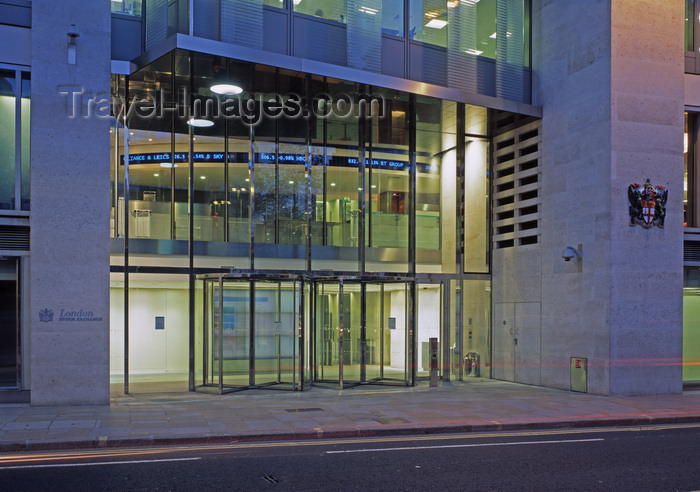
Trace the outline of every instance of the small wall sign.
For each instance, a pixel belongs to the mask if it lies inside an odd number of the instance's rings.
[[[630,222],[630,228],[639,225],[646,229],[654,227],[664,228],[668,190],[664,187],[659,185],[653,186],[648,178],[645,184],[641,185],[637,183],[629,184],[628,191]]]

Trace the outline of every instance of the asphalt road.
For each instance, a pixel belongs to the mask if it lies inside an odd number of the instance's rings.
[[[215,490],[237,491],[248,490],[360,490],[364,491],[435,490],[596,490],[700,490],[700,423],[649,427],[519,432],[507,432],[281,442],[268,442],[135,448],[124,448],[5,454],[0,456],[0,491],[30,491]]]

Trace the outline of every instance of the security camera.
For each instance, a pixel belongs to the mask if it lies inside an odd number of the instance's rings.
[[[568,262],[575,258],[577,258],[582,259],[582,252],[572,247],[567,247],[563,250],[562,255],[562,257],[564,261]]]

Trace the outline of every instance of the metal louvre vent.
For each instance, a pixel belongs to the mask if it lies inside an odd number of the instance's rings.
[[[684,262],[700,262],[700,241],[690,241],[686,240],[684,243],[684,249],[683,258]]]
[[[521,125],[509,124],[504,131],[494,138],[493,153],[494,170],[493,183],[493,240],[495,249],[529,245],[538,243],[541,196],[540,182],[541,130],[541,121],[535,120]]]
[[[0,250],[28,251],[30,244],[30,231],[29,227],[23,226],[14,226],[2,225],[0,228]]]

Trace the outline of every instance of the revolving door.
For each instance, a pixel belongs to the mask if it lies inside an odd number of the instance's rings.
[[[413,341],[413,284],[409,281],[377,281],[352,279],[348,280],[320,280],[313,283],[314,303],[312,320],[313,330],[313,378],[315,383],[330,383],[340,388],[366,383],[376,383],[406,385],[414,384]]]
[[[203,323],[196,337],[200,340],[196,344],[199,354],[195,358],[198,367],[196,389],[200,391],[211,391],[223,393],[246,389],[275,386],[284,389],[303,389],[305,372],[304,301],[304,291],[307,284],[298,278],[270,278],[262,279],[234,278],[220,275],[201,277],[204,283]]]

